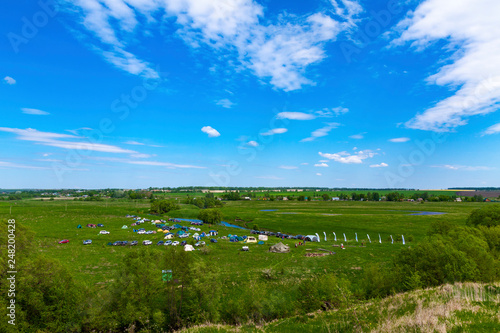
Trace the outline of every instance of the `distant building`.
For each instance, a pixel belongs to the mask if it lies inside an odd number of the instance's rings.
[[[338,197],[332,197],[332,201],[338,201],[341,199]]]

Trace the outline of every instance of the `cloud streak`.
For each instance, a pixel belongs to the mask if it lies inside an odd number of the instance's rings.
[[[21,108],[22,113],[32,115],[48,115],[51,113],[37,109],[29,108]]]
[[[42,145],[56,147],[66,149],[85,150],[112,153],[127,153],[132,154],[137,152],[132,150],[124,149],[117,146],[104,144],[80,141],[66,141],[70,139],[82,139],[83,137],[74,135],[44,132],[29,128],[27,129],[23,129],[0,127],[0,131],[16,134],[18,140],[30,141]]]

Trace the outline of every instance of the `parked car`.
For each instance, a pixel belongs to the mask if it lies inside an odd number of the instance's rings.
[[[102,224],[97,224],[97,227],[104,227],[104,225]]]
[[[147,233],[143,230],[140,230],[136,233],[140,234],[144,234]]]
[[[69,243],[69,240],[65,239],[62,240],[58,242],[60,244]]]
[[[182,234],[177,237],[181,238],[188,238],[189,236],[189,234],[187,233],[183,234]]]
[[[120,245],[124,246],[128,245],[128,241],[122,241],[122,244]]]
[[[186,242],[185,240],[181,242],[180,245],[183,246],[187,244],[187,240]]]
[[[143,243],[143,245],[151,245],[152,243],[152,241],[148,240],[144,240]]]
[[[179,244],[179,242],[177,241],[175,241],[171,244],[174,246],[180,245]]]
[[[108,234],[111,232],[104,230],[102,230],[101,229],[100,234]]]
[[[204,241],[201,241],[197,242],[194,246],[198,247],[203,246],[207,245],[206,244]]]
[[[88,245],[92,244],[92,240],[88,239],[90,240],[85,240],[83,241],[83,245]]]
[[[213,238],[209,240],[211,241],[209,242],[216,243],[217,243],[217,240]]]
[[[168,240],[164,242],[164,245],[172,245],[172,241],[170,240]]]
[[[161,241],[161,240],[157,242],[157,245],[163,245],[164,243],[164,241]]]
[[[129,244],[132,246],[134,246],[138,244],[138,241],[133,241]]]
[[[113,244],[113,246],[117,246],[122,245],[122,241],[115,241]]]

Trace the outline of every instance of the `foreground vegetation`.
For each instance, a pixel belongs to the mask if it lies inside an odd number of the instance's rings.
[[[162,239],[161,235],[138,235],[121,226],[132,222],[125,214],[147,215],[151,206],[149,201],[41,201],[23,200],[15,204],[10,215],[10,203],[0,203],[1,222],[13,217],[17,220],[17,259],[18,265],[17,326],[15,331],[64,332],[91,331],[132,331],[155,332],[175,330],[190,326],[209,323],[244,325],[251,323],[249,330],[260,329],[267,331],[354,331],[386,330],[383,325],[393,324],[392,318],[409,318],[438,301],[424,300],[438,293],[439,289],[396,296],[400,293],[449,283],[472,281],[483,282],[485,300],[469,315],[470,307],[463,304],[464,313],[454,312],[448,317],[432,317],[430,324],[444,320],[447,329],[465,330],[472,324],[498,325],[498,299],[494,297],[496,290],[486,286],[500,280],[500,220],[496,219],[498,204],[470,203],[346,202],[231,201],[220,208],[225,221],[246,227],[298,234],[321,233],[322,242],[294,248],[295,240],[283,240],[293,248],[289,254],[271,254],[266,249],[279,240],[272,238],[264,245],[250,245],[250,252],[240,252],[242,244],[221,240],[198,251],[187,253],[180,248],[161,246],[114,247],[105,245],[110,241],[125,240]],[[204,210],[193,204],[178,203],[168,206],[168,213],[162,217],[195,218]],[[112,234],[96,236],[98,230],[84,227],[87,223],[102,223]],[[217,226],[220,235],[250,233],[239,229]],[[1,293],[6,294],[6,258],[2,257]],[[409,215],[422,210],[446,213],[442,215],[427,216]],[[161,272],[165,269],[173,269],[173,281],[163,281]],[[306,258],[305,253],[327,253],[321,249],[337,252],[333,255]],[[390,303],[403,297],[408,297],[400,306]],[[82,246],[82,240],[92,238],[92,246]],[[400,238],[403,233],[410,242],[403,245]],[[2,312],[6,309],[5,298],[0,298]],[[69,244],[57,244],[63,238],[71,239]],[[220,329],[212,326],[203,326],[203,331]],[[322,231],[328,232],[328,241],[324,243]],[[1,322],[0,331],[12,329]],[[422,304],[415,296],[426,295]],[[336,232],[339,239],[334,242],[332,232]],[[397,240],[393,245],[389,240],[391,235]],[[382,244],[378,243],[377,234],[381,234]],[[347,250],[336,247],[342,242]],[[368,241],[366,234],[372,235],[372,243]],[[204,232],[215,227],[203,226]],[[440,296],[446,301],[447,293]],[[84,229],[75,228],[80,223]],[[353,237],[359,235],[358,243]]]

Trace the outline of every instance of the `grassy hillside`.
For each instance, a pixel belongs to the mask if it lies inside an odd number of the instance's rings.
[[[378,300],[352,305],[346,309],[323,312],[322,311],[275,321],[264,325],[257,325],[249,324],[237,327],[224,325],[205,325],[179,331],[184,333],[237,332],[316,332],[423,332],[500,332],[500,284],[457,283],[457,284],[404,293]]]

